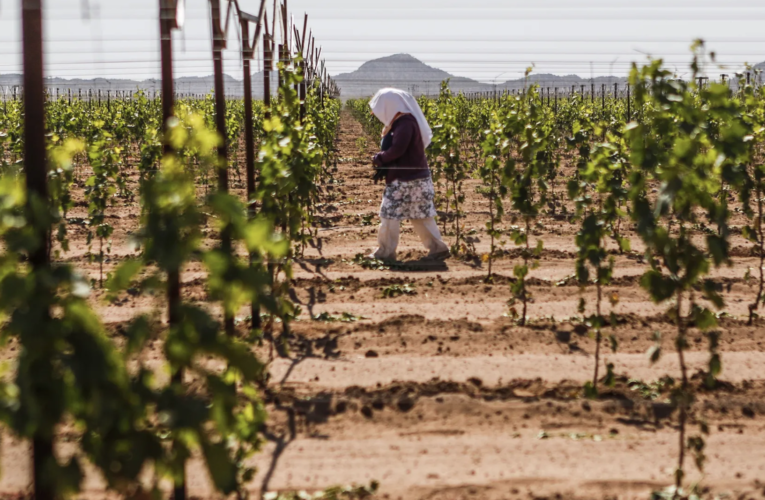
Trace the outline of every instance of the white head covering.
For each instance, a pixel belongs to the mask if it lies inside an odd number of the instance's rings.
[[[430,144],[433,136],[432,131],[417,101],[408,93],[399,89],[385,88],[377,92],[370,102],[370,106],[374,114],[386,127],[390,126],[393,119],[399,113],[410,113],[417,121],[425,149]]]

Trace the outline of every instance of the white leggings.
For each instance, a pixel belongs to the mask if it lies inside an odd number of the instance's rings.
[[[401,221],[393,219],[382,219],[378,234],[378,242],[379,248],[371,255],[378,259],[395,259],[400,236],[400,225]],[[448,251],[449,247],[442,241],[439,229],[433,217],[425,219],[415,219],[411,220],[414,230],[420,238],[423,244],[429,251],[429,255],[433,255]]]

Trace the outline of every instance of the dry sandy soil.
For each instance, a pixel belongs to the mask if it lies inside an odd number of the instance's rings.
[[[357,122],[344,112],[339,139],[340,162],[326,202],[319,207],[320,237],[297,263],[293,297],[304,313],[295,324],[290,356],[271,363],[269,432],[276,437],[255,460],[260,470],[251,491],[316,490],[338,484],[381,482],[380,498],[408,500],[509,499],[519,498],[642,499],[672,483],[677,451],[677,416],[668,411],[666,386],[656,382],[666,375],[680,376],[672,341],[675,325],[664,315],[667,305],[655,306],[638,284],[644,269],[639,241],[631,232],[634,252],[616,257],[616,278],[605,293],[620,298],[616,306],[605,305],[606,313],[615,312],[619,324],[605,330],[620,341],[617,354],[603,341],[601,374],[610,362],[619,376],[615,388],[605,390],[598,402],[581,398],[581,386],[592,377],[595,344],[575,318],[580,295],[593,307],[594,291],[581,291],[572,280],[577,226],[562,217],[543,216],[533,235],[545,242],[541,266],[531,273],[530,325],[521,328],[508,316],[509,284],[519,253],[509,243],[495,265],[495,279],[485,283],[486,268],[479,260],[451,259],[442,265],[417,262],[424,254],[410,226],[404,224],[399,264],[388,269],[364,269],[353,258],[374,248],[381,187],[371,183],[369,161],[357,150],[356,139],[364,134]],[[713,430],[707,441],[705,474],[698,473],[688,458],[689,482],[698,483],[708,496],[726,493],[741,499],[765,498],[765,322],[746,327],[745,316],[756,290],[743,279],[747,268],[759,266],[740,237],[734,238],[734,265],[714,271],[714,277],[725,291],[727,316],[720,318],[723,382],[716,391],[701,391],[693,409],[694,421],[705,419]],[[28,451],[24,443],[4,440],[0,492],[8,495],[25,491],[29,483]],[[92,301],[110,328],[118,328],[137,314],[158,307],[148,299],[128,297],[116,304],[105,302],[97,291]],[[471,231],[479,256],[489,244],[483,230],[488,214],[485,200],[475,193],[477,181],[466,182],[465,230]],[[116,228],[110,266],[131,253],[127,237],[138,225],[138,207],[118,201],[111,220]],[[97,268],[85,259],[84,229],[72,224],[73,250],[63,257],[97,277]],[[186,299],[205,301],[204,269],[191,265],[184,275]],[[706,336],[692,329],[689,362],[694,373],[704,368],[708,358]],[[189,466],[192,496],[212,498],[204,470],[197,461]],[[664,357],[651,367],[646,352],[654,343],[654,332],[662,332]],[[410,284],[416,294],[383,299],[383,288],[396,284]],[[322,313],[339,316],[346,312],[361,319],[347,323],[311,320]],[[92,473],[86,482],[86,497],[101,498],[102,484]],[[70,217],[82,217],[87,209],[80,206]]]

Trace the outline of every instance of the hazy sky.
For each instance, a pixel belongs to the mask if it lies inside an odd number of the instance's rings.
[[[432,65],[458,75],[489,82],[520,78],[526,67],[534,64],[536,73],[578,74],[584,77],[608,74],[625,75],[631,61],[644,61],[647,54],[664,57],[681,75],[687,72],[690,41],[703,37],[720,62],[738,70],[744,62],[758,63],[765,60],[765,7],[761,0],[523,0],[289,0],[289,8],[300,27],[305,12],[332,74],[352,71],[367,60],[404,51]],[[142,79],[159,77],[157,0],[44,0],[47,75],[69,78],[90,78],[94,77]],[[208,0],[187,0],[187,21],[183,32],[175,36],[176,76],[211,74],[209,5]],[[20,0],[0,0],[0,74],[20,72]],[[237,34],[232,28],[225,67],[226,73],[241,79]],[[243,9],[256,13],[260,0],[239,0]],[[722,71],[712,67],[710,74],[715,77]],[[273,0],[268,0],[270,18]]]

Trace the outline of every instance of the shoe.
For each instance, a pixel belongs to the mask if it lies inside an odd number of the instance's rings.
[[[396,257],[380,257],[378,256],[374,253],[367,255],[367,258],[374,260],[378,260],[384,262],[394,262],[396,261]]]
[[[444,261],[452,256],[449,250],[444,251],[428,255],[422,260],[429,261]]]

